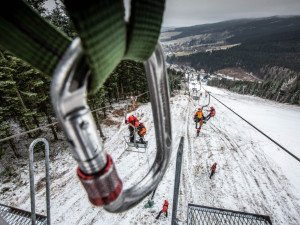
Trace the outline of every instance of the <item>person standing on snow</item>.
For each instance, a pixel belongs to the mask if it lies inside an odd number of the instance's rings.
[[[204,115],[201,109],[202,108],[198,108],[198,110],[195,114],[194,116],[194,120],[196,124],[197,134],[197,136],[199,136],[201,128],[203,124],[203,119],[205,119]],[[199,128],[197,125],[199,122]]]
[[[198,121],[199,123],[202,118],[203,120],[204,115],[201,108],[198,108],[198,110],[195,114],[194,116],[194,120],[197,124]]]
[[[167,200],[165,200],[165,202],[163,206],[163,209],[161,210],[156,218],[157,219],[159,219],[160,215],[164,212],[167,213],[165,214],[167,218],[168,212],[167,214],[168,207],[169,204]]]
[[[212,167],[211,168],[212,172],[211,170],[210,178],[211,180],[211,178],[214,174],[216,170],[217,163],[214,163]]]
[[[130,115],[126,121],[125,119],[125,124],[129,124],[128,129],[129,127],[130,137],[130,142],[134,142],[134,133],[135,127],[136,129],[139,125],[138,119],[135,116],[131,115],[131,117]]]
[[[144,124],[145,123],[140,122],[138,128],[137,126],[138,134],[140,137],[140,143],[145,143],[143,138],[146,133],[146,128]]]
[[[215,110],[212,106],[208,112],[210,113],[206,116],[205,121],[207,121],[212,117],[215,115]]]

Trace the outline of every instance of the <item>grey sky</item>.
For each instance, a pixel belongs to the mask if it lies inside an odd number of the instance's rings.
[[[166,8],[164,14],[163,26],[173,26],[177,27],[197,25],[199,24],[212,23],[226,20],[244,18],[248,18],[265,17],[277,15],[300,15],[300,0],[166,0]],[[130,0],[124,0],[126,9],[126,15],[128,15],[129,4]],[[48,0],[47,6],[49,7],[53,5],[54,0]]]
[[[199,24],[210,23],[233,19],[243,18],[264,17],[278,15],[300,15],[300,0],[165,0],[167,1],[164,17],[163,26],[174,26],[178,27],[195,25]]]

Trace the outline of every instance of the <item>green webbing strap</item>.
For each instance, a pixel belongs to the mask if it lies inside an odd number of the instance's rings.
[[[124,8],[122,0],[97,0],[81,1],[65,0],[65,5],[69,13],[70,17],[81,40],[91,70],[93,75],[90,84],[90,90],[94,91],[101,87],[109,75],[119,63],[122,59],[125,53],[126,47],[126,28],[124,18]]]
[[[95,91],[100,87],[122,59],[130,59],[141,62],[149,58],[156,47],[161,25],[164,8],[165,0],[132,0],[130,23],[126,26],[124,19],[124,11],[123,0],[99,0],[79,1],[65,0],[64,2],[76,30],[81,40],[86,56],[88,64],[92,71],[92,80],[90,83],[90,90]],[[26,4],[19,0],[11,0],[8,7],[1,7],[0,22],[0,45],[4,47],[47,74],[52,74],[57,63],[70,43],[70,40],[64,35],[46,22]]]
[[[164,8],[165,0],[132,0],[130,21],[126,32],[126,25],[124,21],[124,11],[123,0],[91,0],[84,3],[80,2],[75,2],[71,0],[65,0],[65,5],[70,15],[71,19],[78,34],[81,39],[89,64],[93,74],[90,89],[94,91],[101,87],[107,78],[123,58],[141,62],[146,60],[150,57],[156,46],[160,30]]]
[[[5,6],[3,4],[0,9],[0,46],[8,50],[29,63],[44,73],[51,76],[58,62],[71,42],[70,39],[47,22],[24,2],[19,0],[9,0],[11,1],[6,1]]]
[[[155,49],[160,32],[161,25],[165,2],[164,0],[131,0],[131,8],[130,21],[127,28],[128,30],[127,50],[124,59],[129,59],[137,61],[142,62],[148,59],[151,55]]]

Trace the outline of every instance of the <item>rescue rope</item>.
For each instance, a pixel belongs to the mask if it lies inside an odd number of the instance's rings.
[[[258,128],[248,121],[241,116],[229,107],[223,103],[215,97],[214,96],[210,94],[211,96],[212,97],[228,109],[240,118],[251,126],[259,132],[270,140],[286,152],[295,159],[299,162],[300,162],[300,159],[284,147],[273,139]]]

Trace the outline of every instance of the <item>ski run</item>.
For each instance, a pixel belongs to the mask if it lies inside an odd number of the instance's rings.
[[[173,149],[169,165],[166,173],[156,191],[153,208],[145,209],[144,206],[151,196],[145,199],[135,207],[123,213],[115,214],[109,213],[100,207],[95,207],[91,205],[76,175],[77,164],[72,157],[67,142],[59,144],[50,142],[50,146],[51,206],[51,218],[52,224],[63,225],[71,225],[108,224],[112,225],[171,224],[176,157],[180,138],[184,136],[184,144],[180,188],[178,202],[177,218],[181,221],[187,221],[187,207],[189,203],[265,215],[269,215],[274,225],[300,225],[300,163],[285,152],[211,97],[209,107],[204,108],[204,115],[208,114],[205,110],[212,106],[216,109],[216,115],[203,125],[200,136],[196,138],[196,131],[193,116],[197,109],[208,102],[208,98],[203,94],[199,101],[192,100],[192,96],[186,95],[181,91],[171,98],[172,129]],[[212,87],[204,86],[214,96],[300,158],[300,140],[299,136],[300,122],[300,107],[277,103],[251,96],[245,96]],[[149,143],[148,153],[139,153],[125,150],[125,142],[123,136],[128,135],[128,127],[124,123],[124,114],[116,112],[116,108],[109,113],[106,121],[111,121],[109,126],[103,120],[102,127],[104,133],[107,138],[104,145],[106,152],[111,155],[116,165],[117,170],[123,182],[124,188],[128,188],[140,181],[147,173],[154,160],[156,149],[155,135],[151,104],[141,104],[134,112],[128,112],[128,116],[133,114],[146,125],[147,131],[145,138]],[[29,173],[27,164],[16,161],[19,172],[19,176],[9,181],[1,183],[0,190],[6,187],[11,188],[1,195],[1,203],[30,211]],[[42,156],[35,156],[36,207],[37,213],[46,214],[44,169],[44,161]],[[162,208],[165,200],[169,201],[168,218],[163,213],[158,220],[154,219]],[[218,163],[215,175],[209,180],[210,169],[214,162]],[[4,162],[4,167],[11,162]],[[205,93],[202,87],[201,92]]]

